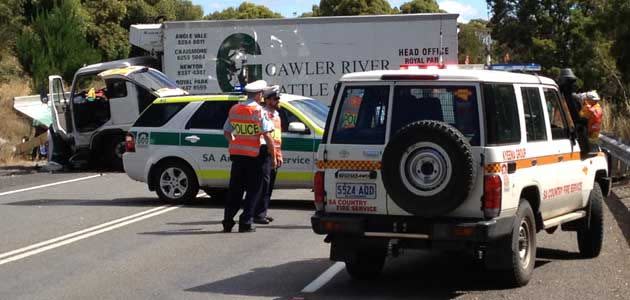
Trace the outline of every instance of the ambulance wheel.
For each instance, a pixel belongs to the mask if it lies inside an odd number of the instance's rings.
[[[587,258],[594,258],[599,256],[603,242],[604,229],[602,203],[604,198],[600,187],[598,183],[594,183],[593,189],[591,191],[589,197],[589,204],[587,217],[583,219],[577,232],[578,246],[581,256]]]
[[[386,248],[381,249],[369,248],[357,248],[351,259],[346,261],[346,270],[353,279],[360,280],[368,280],[377,278],[382,272],[387,254]]]
[[[506,272],[505,277],[511,285],[519,287],[527,284],[531,278],[534,268],[536,257],[536,223],[532,209],[528,201],[522,199],[519,205],[514,222],[511,241],[511,247],[506,251],[509,251],[510,263]]]
[[[427,217],[439,215],[452,211],[464,201],[468,195],[473,183],[473,160],[471,146],[458,130],[447,123],[431,120],[423,120],[408,124],[396,133],[385,148],[382,161],[382,176],[386,191],[394,202],[404,210],[414,215]]]
[[[181,202],[188,203],[194,201],[199,190],[198,182],[195,174],[191,167],[182,162],[176,161],[167,161],[159,165],[156,173],[156,192],[160,199],[167,202]]]

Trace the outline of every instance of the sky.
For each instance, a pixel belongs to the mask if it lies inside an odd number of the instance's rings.
[[[472,19],[482,18],[483,19],[488,19],[488,12],[485,0],[438,0],[440,8],[450,13],[456,13],[460,14],[459,22],[467,22]],[[320,0],[248,0],[250,2],[268,7],[273,11],[278,12],[288,18],[301,15],[302,13],[311,11],[312,5],[318,5]],[[236,7],[241,4],[244,0],[192,0],[193,3],[203,7],[205,15],[216,11],[220,11],[229,7]],[[398,7],[402,4],[411,0],[388,0],[392,7]]]

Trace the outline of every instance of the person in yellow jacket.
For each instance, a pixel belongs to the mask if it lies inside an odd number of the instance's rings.
[[[587,119],[587,125],[589,142],[591,150],[599,148],[597,146],[599,139],[599,135],[601,128],[603,113],[601,106],[599,104],[600,98],[596,91],[590,91],[582,94],[583,103],[580,112],[580,117]]]
[[[281,167],[283,159],[281,150],[282,138],[282,126],[280,116],[278,112],[279,108],[280,93],[280,89],[278,85],[274,85],[265,89],[263,93],[264,97],[264,103],[263,110],[274,125],[274,130],[271,135],[273,140],[273,145],[275,149],[275,155],[277,163],[276,167],[266,169],[264,170],[268,173],[263,176],[263,190],[260,198],[257,203],[254,215],[254,223],[261,224],[268,224],[274,220],[272,217],[267,215],[267,213],[277,173],[277,168]]]
[[[253,215],[256,203],[260,199],[263,188],[263,177],[266,171],[264,169],[268,164],[275,168],[276,163],[274,149],[271,134],[274,130],[274,125],[263,110],[261,105],[263,89],[267,87],[267,83],[261,79],[244,86],[248,97],[246,101],[236,104],[230,109],[228,117],[224,126],[224,135],[228,141],[228,149],[232,163],[231,167],[228,198],[225,206],[223,223],[223,232],[231,232],[235,223],[233,219],[240,208],[244,192],[246,196],[242,205],[243,211],[239,217],[238,232],[252,232],[256,230],[253,224]]]

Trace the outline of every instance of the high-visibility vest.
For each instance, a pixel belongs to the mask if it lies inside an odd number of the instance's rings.
[[[274,144],[275,151],[276,157],[278,160],[282,160],[281,143],[282,145],[282,132],[281,119],[279,115],[274,113],[276,111],[267,110],[268,115],[270,120],[272,120],[274,125],[274,130],[272,133],[272,137]]]
[[[229,122],[233,129],[232,134],[235,138],[229,142],[228,150],[230,155],[239,155],[253,157],[257,157],[258,156],[261,144],[260,140],[262,133],[262,120],[261,116],[262,112],[262,107],[258,105],[247,105],[239,103],[233,106],[229,112]]]
[[[597,102],[593,105],[584,104],[581,114],[583,117],[587,118],[588,122],[587,124],[588,128],[588,134],[590,139],[598,139],[601,128],[603,113],[601,107]]]

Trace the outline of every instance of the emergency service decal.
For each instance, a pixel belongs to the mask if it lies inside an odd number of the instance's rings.
[[[577,183],[569,184],[544,190],[543,195],[543,200],[547,200],[559,197],[560,196],[567,195],[573,193],[581,192],[582,190],[582,184],[583,183],[579,182]]]
[[[149,143],[149,134],[145,132],[140,132],[137,136],[136,142],[136,146],[147,146]]]
[[[367,200],[347,199],[332,199],[327,201],[327,205],[334,206],[334,210],[338,211],[357,212],[377,212],[377,207],[370,204]]]

